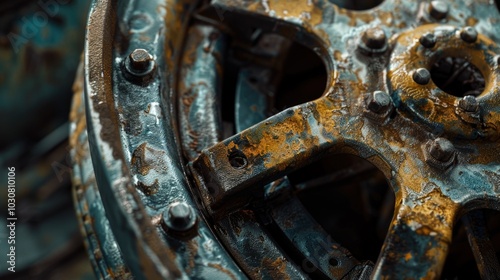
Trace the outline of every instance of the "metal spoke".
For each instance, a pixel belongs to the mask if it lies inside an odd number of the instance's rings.
[[[342,138],[337,129],[340,116],[335,114],[338,104],[330,102],[326,97],[288,109],[238,134],[223,141],[204,151],[192,164],[192,171],[208,192],[209,204],[213,205],[219,203],[231,195],[266,184],[318,158],[331,148],[342,143]]]
[[[439,277],[446,258],[452,235],[452,228],[455,217],[458,210],[458,206],[445,197],[438,189],[434,189],[425,195],[411,201],[404,199],[397,205],[397,209],[380,255],[372,279],[398,279],[402,277],[414,279],[434,279]]]
[[[287,238],[294,243],[298,250],[303,254],[302,265],[304,270],[314,276],[322,274],[332,279],[341,279],[357,266],[361,263],[345,249],[321,228],[313,219],[298,199],[295,197],[284,203],[277,205],[271,212],[271,216],[276,224]]]
[[[227,37],[216,29],[210,26],[194,25],[189,30],[190,37],[187,41],[183,57],[184,65],[181,69],[181,81],[179,84],[180,97],[178,102],[179,120],[181,128],[180,134],[186,156],[191,160],[197,157],[202,150],[222,140],[222,125],[221,114],[217,104],[221,101],[220,91],[220,86],[221,74],[216,70],[222,67],[227,41]],[[201,123],[197,120],[205,120]],[[196,56],[196,60],[191,58]]]

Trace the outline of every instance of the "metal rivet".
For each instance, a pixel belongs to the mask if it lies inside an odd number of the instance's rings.
[[[478,111],[479,109],[479,105],[477,100],[474,96],[470,95],[468,95],[464,97],[459,101],[459,107],[464,110],[464,111],[473,113]]]
[[[144,49],[134,49],[126,58],[124,62],[124,66],[126,71],[124,73],[126,78],[131,81],[143,85],[145,85],[152,80],[155,69],[155,62],[153,56],[149,52]]]
[[[362,41],[366,47],[370,49],[379,50],[384,48],[387,40],[385,32],[379,27],[374,27],[368,29],[363,32],[362,37]]]
[[[477,40],[478,36],[476,29],[470,26],[466,26],[468,27],[464,27],[460,32],[460,36],[462,40],[468,43],[473,43]]]
[[[431,77],[430,73],[427,69],[423,68],[418,68],[420,69],[415,70],[412,76],[413,76],[413,79],[417,84],[424,85],[428,84],[430,81]]]
[[[394,110],[394,105],[392,102],[391,96],[387,93],[383,91],[375,91],[368,95],[365,101],[366,103],[366,108],[363,115],[375,123],[380,125],[384,125],[391,119],[389,118]]]
[[[432,48],[435,46],[436,42],[436,38],[434,34],[428,32],[421,36],[419,40],[420,44],[426,48]]]
[[[141,72],[147,70],[153,62],[153,57],[149,52],[144,49],[136,49],[129,55],[129,59],[131,67],[138,72]]]
[[[195,225],[196,221],[196,217],[194,211],[191,206],[190,206],[184,202],[173,202],[163,214],[162,218],[162,222],[167,226],[167,228],[176,232],[184,232],[189,230]]]
[[[440,137],[441,138],[436,138],[429,146],[429,154],[436,160],[442,162],[446,162],[451,160],[455,152],[455,149],[452,143],[448,140]]]
[[[431,1],[429,5],[429,13],[431,17],[437,20],[441,20],[445,18],[448,14],[449,10],[449,8],[448,4],[443,1]]]
[[[457,101],[458,103],[455,109],[455,112],[459,118],[467,123],[474,125],[478,125],[481,123],[480,114],[480,105],[475,96],[471,95],[467,95]]]
[[[382,113],[386,111],[390,108],[391,102],[391,97],[386,92],[382,91],[374,91],[372,94],[368,104],[368,109],[369,109],[373,112],[378,113]]]

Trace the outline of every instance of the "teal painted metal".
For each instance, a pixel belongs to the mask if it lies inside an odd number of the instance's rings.
[[[95,212],[89,211],[87,219],[81,218],[96,272],[102,277],[110,277],[111,273],[106,274],[106,268],[122,268],[120,276],[138,279],[176,278],[246,279],[215,237],[198,210],[194,211],[196,216],[196,224],[191,232],[184,235],[173,234],[160,221],[167,218],[169,205],[182,201],[197,210],[196,203],[189,195],[189,186],[186,180],[175,140],[178,135],[168,128],[176,124],[164,106],[177,106],[176,100],[166,96],[173,93],[165,86],[174,78],[163,73],[176,73],[169,64],[157,63],[166,60],[176,61],[182,53],[168,53],[166,49],[175,40],[170,29],[164,29],[167,13],[182,23],[189,11],[190,2],[180,1],[166,8],[163,1],[125,1],[118,3],[111,1],[94,1],[91,10],[89,25],[99,27],[88,29],[85,56],[85,91],[84,102],[74,110],[82,110],[85,106],[86,118],[81,115],[74,122],[87,120],[88,136],[81,128],[73,135],[81,135],[83,142],[88,137],[89,148],[84,159],[78,155],[78,144],[74,146],[73,158],[76,169],[86,170],[75,177],[82,185],[75,184],[77,208],[85,217],[85,204],[95,205]],[[145,49],[154,59],[156,69],[150,80],[138,83],[131,78],[124,63],[128,63],[127,57],[134,49]],[[209,90],[218,77],[209,66],[207,72],[195,65],[189,65],[187,82],[202,80]],[[198,54],[205,54],[206,64],[213,67],[216,62],[210,53],[220,53],[225,41],[219,41],[206,51],[202,45],[193,45]],[[126,29],[121,33],[106,32],[113,26]],[[115,245],[109,247],[102,246],[102,242],[110,242]],[[202,42],[216,39],[200,36]],[[92,228],[103,232],[94,235]],[[92,157],[92,172],[89,164]],[[104,42],[96,46],[94,42]],[[95,175],[95,184],[91,179]],[[118,118],[123,120],[116,124]]]

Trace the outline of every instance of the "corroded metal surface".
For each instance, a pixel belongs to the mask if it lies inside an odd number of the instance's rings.
[[[220,111],[218,109],[221,102],[220,91],[220,80],[223,74],[223,64],[226,41],[225,35],[216,29],[210,26],[194,26],[189,29],[187,34],[188,40],[185,45],[182,59],[185,63],[181,70],[181,74],[179,87],[181,102],[179,102],[180,121],[182,142],[184,145],[183,150],[187,153],[186,157],[193,160],[204,149],[218,142],[222,139],[222,132]],[[208,119],[208,127],[197,127],[196,119]],[[198,133],[203,130],[206,133]]]
[[[197,205],[189,195],[173,131],[167,128],[171,126],[170,112],[161,105],[169,99],[168,85],[173,82],[173,78],[162,74],[173,73],[176,58],[180,55],[173,47],[182,42],[182,33],[176,32],[183,27],[175,25],[184,21],[190,2],[176,2],[148,1],[147,4],[134,2],[94,1],[90,14],[84,61],[85,71],[85,92],[83,104],[75,95],[74,113],[85,108],[86,124],[78,117],[73,120],[77,129],[74,133],[75,141],[88,137],[89,151],[85,151],[76,141],[73,156],[75,170],[87,170],[75,174],[75,197],[79,211],[88,221],[82,222],[89,249],[105,252],[93,257],[96,273],[102,277],[109,277],[112,273],[116,277],[142,279],[205,277],[216,279],[244,279],[245,277],[223,249],[196,209],[194,235],[183,236],[166,234],[161,224],[162,217],[171,204],[181,201],[193,206]],[[159,65],[151,79],[138,82],[122,72],[130,53],[137,48],[145,49],[157,60],[173,62]],[[93,236],[91,228],[99,229],[104,235]],[[91,202],[93,211],[87,212],[86,207]],[[90,158],[93,164],[91,170],[88,165]],[[84,132],[87,125],[88,136]],[[105,244],[115,244],[110,248]],[[87,194],[90,198],[81,198]]]
[[[109,224],[127,271],[135,277],[199,278],[316,279],[434,279],[440,277],[457,221],[464,213],[481,208],[500,210],[499,94],[498,87],[500,48],[500,14],[485,0],[471,3],[431,1],[341,1],[259,1],[215,0],[210,3],[183,1],[117,2],[95,1],[91,16],[87,38],[85,96],[90,149],[96,181]],[[380,170],[395,194],[394,215],[377,262],[359,260],[321,228],[295,195],[308,186],[294,186],[288,175],[308,165],[335,154],[350,154],[364,159]],[[293,40],[315,51],[326,67],[326,88],[318,99],[306,88],[298,105],[276,109],[278,89],[285,68],[282,64]],[[469,222],[469,239],[476,253],[486,246],[488,240]],[[466,92],[455,92],[448,86],[458,78],[469,88]],[[494,269],[483,269],[482,254],[475,254],[483,276],[495,270],[498,262],[488,262]],[[447,66],[451,62],[452,73],[442,81],[437,81]],[[319,179],[329,182],[350,175],[346,173]],[[234,102],[235,111],[220,108]],[[372,168],[362,165],[357,172]]]
[[[217,9],[224,11],[225,20],[232,21],[232,13],[240,16],[265,15],[275,28],[294,38],[310,36],[330,71],[329,80],[325,93],[320,99],[286,110],[204,151],[193,165],[203,198],[214,213],[232,207],[240,207],[249,202],[249,196],[263,191],[262,185],[329,153],[351,153],[368,160],[384,172],[396,195],[396,213],[374,272],[374,278],[395,277],[402,275],[415,278],[438,278],[451,240],[453,223],[460,212],[479,207],[498,208],[498,174],[500,170],[499,145],[495,140],[498,126],[497,57],[499,52],[495,42],[486,37],[498,40],[498,34],[491,33],[495,20],[476,25],[479,35],[477,39],[463,35],[462,27],[425,24],[434,21],[426,11],[428,3],[395,3],[387,0],[374,11],[354,15],[327,2],[298,3],[292,6],[280,1],[214,1]],[[460,98],[443,92],[431,81],[416,80],[413,74],[418,68],[429,68],[443,56],[465,57],[485,75],[486,88],[476,100],[482,109],[481,115],[474,124],[456,113]],[[488,12],[488,2],[482,2],[467,11],[460,3],[451,4],[450,10],[456,9],[460,11],[442,21],[455,26],[465,25],[475,18],[498,18],[497,11]],[[368,117],[365,112],[381,114],[369,106],[368,96],[375,90],[389,91],[396,113],[385,115],[383,123]],[[438,158],[432,144],[438,136],[448,139],[453,150],[447,159]],[[429,32],[435,34],[436,42],[432,48],[425,47],[418,41],[422,35]],[[245,158],[245,166],[235,166],[233,158]],[[435,161],[451,161],[443,166],[431,163]],[[397,6],[397,14],[388,10]]]
[[[90,156],[84,104],[84,84],[83,65],[81,65],[73,89],[75,93],[72,111],[70,118],[72,122],[70,143],[72,156],[74,162],[73,177],[73,193],[76,211],[87,252],[95,273],[100,280],[109,277],[119,279],[129,279],[131,276],[129,271],[125,264],[113,233],[110,227],[98,188],[97,188],[95,176]]]

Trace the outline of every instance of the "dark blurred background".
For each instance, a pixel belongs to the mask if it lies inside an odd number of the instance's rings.
[[[0,219],[7,222],[7,167],[15,167],[16,179],[16,256],[15,273],[8,271],[7,240],[8,230],[3,221],[0,227],[0,279],[95,279],[94,275],[84,248],[73,206],[71,187],[71,165],[69,160],[68,135],[70,125],[68,118],[72,97],[72,86],[84,46],[85,30],[90,0],[18,0],[0,2],[0,162],[1,168]]]

